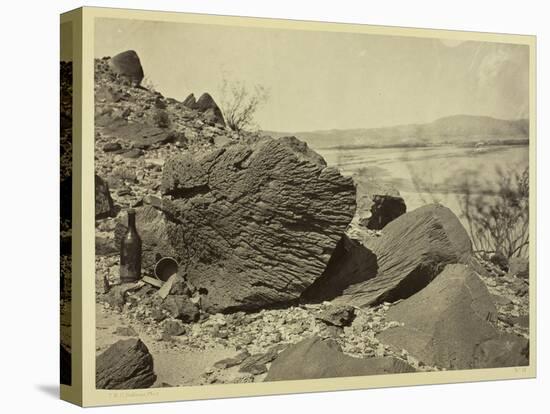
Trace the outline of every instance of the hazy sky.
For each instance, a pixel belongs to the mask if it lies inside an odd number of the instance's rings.
[[[112,56],[124,50],[134,49],[140,57],[145,74],[163,95],[181,100],[193,91],[196,97],[206,91],[217,99],[222,78],[247,82],[250,86],[261,84],[270,90],[270,100],[257,114],[256,119],[262,129],[293,132],[310,130],[358,128],[429,122],[440,117],[457,114],[487,115],[499,118],[514,119],[528,116],[528,46],[478,42],[470,42],[350,33],[334,33],[192,24],[110,19],[96,19],[95,57]]]

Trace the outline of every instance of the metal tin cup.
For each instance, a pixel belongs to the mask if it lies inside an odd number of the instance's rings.
[[[179,264],[174,258],[170,257],[163,257],[159,259],[155,265],[154,272],[155,277],[160,280],[166,282],[170,277],[178,272]]]

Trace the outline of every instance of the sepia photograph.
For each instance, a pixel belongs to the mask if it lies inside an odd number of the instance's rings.
[[[530,366],[530,195],[530,48],[529,44],[469,40],[441,31],[438,37],[349,32],[341,30],[303,30],[299,27],[212,24],[98,17],[94,21],[95,321],[95,387],[102,391],[304,380]],[[72,87],[70,62],[61,62],[61,97],[70,96]],[[61,124],[70,128],[70,108],[62,112]],[[70,293],[70,276],[62,284]]]

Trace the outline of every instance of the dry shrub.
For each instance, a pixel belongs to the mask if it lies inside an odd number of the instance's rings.
[[[502,255],[507,258],[527,256],[529,241],[529,173],[527,168],[521,172],[497,170],[498,177],[491,190],[483,191],[474,191],[477,186],[471,179],[466,179],[462,187],[462,196],[460,200],[461,213],[466,219],[474,248],[476,252],[485,255]]]
[[[234,131],[240,131],[254,126],[254,115],[261,106],[266,103],[269,98],[269,93],[267,89],[260,85],[255,85],[252,89],[248,89],[246,85],[242,82],[236,81],[230,82],[224,78],[220,87],[220,107],[227,125]]]

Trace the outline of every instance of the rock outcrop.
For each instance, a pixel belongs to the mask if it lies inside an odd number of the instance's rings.
[[[114,211],[114,205],[109,189],[108,184],[101,178],[97,175],[95,175],[95,218],[98,219],[108,217],[113,215]]]
[[[122,52],[111,58],[109,62],[112,70],[118,75],[126,78],[135,84],[139,85],[143,79],[144,75],[140,60],[136,52],[132,50],[127,50],[129,51]]]
[[[325,161],[293,137],[279,140],[267,139],[251,144],[229,145],[198,158],[187,154],[170,159],[165,163],[161,190],[165,196],[163,207],[168,218],[167,233],[176,253],[187,267],[189,280],[198,288],[207,289],[211,310],[254,309],[294,300],[322,274],[337,243],[355,211],[355,191],[352,180],[343,176],[335,169],[326,167]],[[143,228],[138,225],[144,243],[144,251],[149,250]]]
[[[220,109],[209,93],[203,93],[195,104],[195,108],[200,112],[206,113],[208,117],[212,124],[218,124],[225,125],[225,121],[222,113]]]
[[[384,185],[371,179],[366,179],[359,175],[353,176],[357,187],[357,212],[359,224],[369,229],[378,230],[382,229],[389,223],[406,212],[406,205],[398,190],[388,185]]]
[[[528,341],[521,337],[499,332],[493,324],[497,317],[497,312],[487,288],[478,276],[466,265],[454,264],[446,266],[443,272],[425,288],[406,300],[393,306],[386,315],[387,320],[394,320],[405,325],[388,329],[376,336],[382,343],[390,345],[400,350],[405,349],[412,355],[426,364],[451,369],[487,368],[528,365],[527,357]]]
[[[124,340],[120,340],[112,345],[96,358],[96,388],[101,389],[133,389],[148,388],[154,384],[156,380],[154,369],[153,359],[144,343],[140,340],[135,338]]]
[[[402,360],[392,357],[356,358],[343,354],[337,347],[333,341],[324,341],[317,337],[312,337],[290,347],[281,353],[273,362],[264,381],[300,380],[307,379],[332,378],[414,372],[414,368]]]
[[[305,294],[306,300],[325,300],[334,299],[334,302],[362,307],[380,303],[386,301],[390,302],[409,297],[423,288],[449,263],[468,263],[471,259],[471,242],[468,235],[456,216],[447,208],[437,203],[416,209],[399,217],[385,226],[381,236],[362,240],[345,240],[344,246],[340,251],[340,258],[336,257],[333,266],[328,266],[326,272]]]
[[[190,109],[196,109],[197,107],[197,102],[195,97],[193,93],[190,93],[182,103],[185,106]]]

